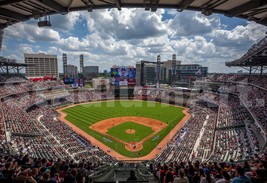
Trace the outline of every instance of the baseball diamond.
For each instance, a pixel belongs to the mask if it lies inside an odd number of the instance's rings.
[[[182,107],[156,102],[141,101],[135,100],[122,100],[118,101],[105,101],[74,105],[57,110],[61,114],[60,119],[71,126],[76,132],[89,139],[102,149],[111,153],[115,158],[133,160],[136,158],[151,159],[156,156],[159,150],[166,146],[168,142],[185,121],[189,116]]]

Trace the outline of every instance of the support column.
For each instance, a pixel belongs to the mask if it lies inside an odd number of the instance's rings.
[[[6,73],[9,74],[9,69],[7,65],[6,68]]]
[[[264,74],[263,73],[263,66],[261,66],[260,75]]]
[[[251,75],[252,70],[252,66],[250,66],[250,69],[249,74]]]

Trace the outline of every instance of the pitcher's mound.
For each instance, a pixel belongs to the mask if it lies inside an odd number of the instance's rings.
[[[129,134],[134,134],[135,132],[135,130],[133,129],[127,129],[125,132]]]

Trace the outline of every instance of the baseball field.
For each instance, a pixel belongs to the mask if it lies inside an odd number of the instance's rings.
[[[125,157],[134,158],[142,157],[149,154],[167,136],[185,116],[184,108],[166,104],[156,102],[138,101],[129,100],[129,101],[122,100],[118,101],[104,101],[84,104],[80,104],[61,109],[60,111],[63,115],[64,120],[72,124],[76,127],[103,144],[108,147],[110,151],[114,151]]]

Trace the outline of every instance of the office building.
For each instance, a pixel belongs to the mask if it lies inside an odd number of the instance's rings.
[[[66,70],[67,76],[70,77],[74,77],[78,75],[78,71],[77,66],[68,64]]]
[[[50,55],[42,53],[38,53],[40,54],[24,54],[25,65],[26,64],[33,64],[34,66],[27,67],[25,68],[26,72],[26,77],[35,77],[52,76],[58,78],[59,76],[58,72],[58,68],[57,55]]]
[[[90,80],[90,79],[98,77],[99,71],[99,67],[97,66],[85,66],[83,70],[84,76],[86,80]]]
[[[186,86],[190,84],[193,84],[191,83],[199,78],[206,77],[207,77],[208,71],[208,67],[204,67],[198,64],[181,64],[183,65],[178,65],[176,69],[176,74],[172,78],[169,72],[169,83],[171,83],[174,85],[182,86]]]
[[[173,55],[173,60],[169,60],[160,62],[160,69],[157,69],[157,62],[145,61],[137,62],[136,65],[136,80],[137,86],[152,85],[156,85],[157,79],[157,71],[159,76],[159,80],[161,84],[166,84],[182,86],[187,86],[189,85],[198,78],[207,77],[208,71],[208,67],[202,67],[201,65],[197,64],[181,64],[181,61],[177,60],[176,59],[176,55]]]

